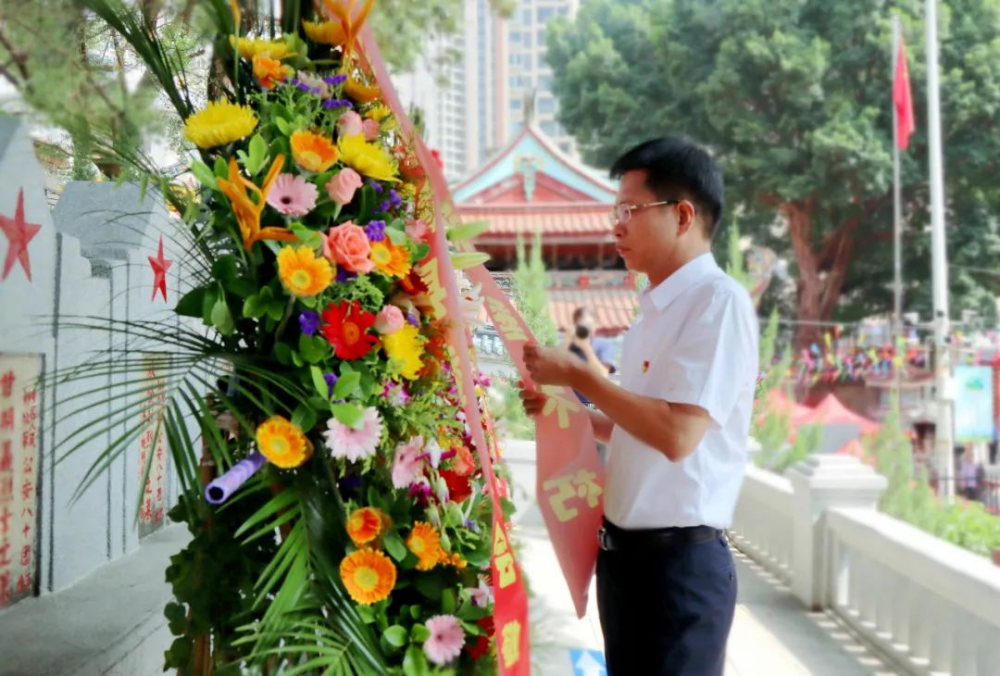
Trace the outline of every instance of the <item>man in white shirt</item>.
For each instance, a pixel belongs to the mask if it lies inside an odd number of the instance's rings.
[[[758,327],[753,303],[743,287],[719,269],[711,254],[712,236],[723,212],[723,175],[707,151],[680,139],[657,139],[632,148],[615,163],[611,176],[622,179],[612,217],[619,252],[630,270],[647,274],[650,284],[640,297],[641,315],[625,336],[621,362],[621,386],[596,375],[577,358],[562,351],[530,345],[525,348],[525,363],[536,383],[568,386],[584,394],[599,410],[590,412],[597,439],[610,440],[604,519],[598,563],[598,598],[609,676],[722,676],[726,643],[734,614],[737,587],[733,561],[725,538],[744,475],[752,405],[758,370]],[[521,395],[528,413],[537,414],[545,402],[542,394],[525,390]]]

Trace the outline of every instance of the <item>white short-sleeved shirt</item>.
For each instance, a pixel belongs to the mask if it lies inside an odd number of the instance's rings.
[[[705,526],[729,528],[744,476],[752,407],[757,378],[759,330],[754,306],[746,290],[718,267],[710,253],[692,260],[654,288],[644,290],[640,299],[641,315],[626,334],[622,350],[621,385],[628,391],[670,402],[701,406],[711,417],[710,427],[693,453],[678,462],[673,462],[617,425],[611,436],[605,500],[605,515],[615,525],[628,529]]]

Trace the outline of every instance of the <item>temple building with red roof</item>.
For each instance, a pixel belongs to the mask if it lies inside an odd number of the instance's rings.
[[[588,306],[595,316],[598,336],[617,336],[631,324],[638,303],[634,275],[626,271],[617,253],[608,216],[614,203],[617,188],[597,172],[577,162],[558,149],[536,125],[529,123],[484,166],[452,189],[456,206],[464,222],[489,222],[489,228],[474,241],[477,249],[492,256],[487,266],[502,285],[509,284],[511,273],[516,266],[516,249],[519,236],[530,246],[536,231],[541,230],[542,251],[552,282],[549,292],[550,312],[558,328],[564,331],[572,326],[572,313],[577,306]]]

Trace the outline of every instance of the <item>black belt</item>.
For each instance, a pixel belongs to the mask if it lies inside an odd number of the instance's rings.
[[[603,527],[599,530],[598,537],[600,548],[605,551],[646,551],[670,549],[681,545],[699,543],[722,537],[724,531],[706,526],[665,528],[659,529],[630,530],[622,529],[605,520]]]

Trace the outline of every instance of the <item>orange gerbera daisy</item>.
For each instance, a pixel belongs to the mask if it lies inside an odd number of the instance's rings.
[[[438,564],[444,552],[440,544],[440,536],[436,528],[425,522],[416,522],[411,533],[406,542],[407,548],[418,557],[417,570],[424,571],[430,570]]]
[[[258,80],[262,87],[269,90],[273,89],[277,84],[284,81],[288,76],[294,72],[290,67],[283,65],[280,61],[273,58],[266,54],[258,54],[253,56],[252,60],[253,68],[253,74]]]
[[[300,130],[293,133],[290,138],[290,142],[294,161],[303,169],[315,173],[322,173],[331,167],[338,160],[338,152],[336,147],[330,139],[326,137],[313,132]]]
[[[406,277],[411,269],[410,255],[407,249],[393,244],[387,236],[384,240],[371,243],[369,259],[374,263],[377,270],[390,277],[401,278]]]
[[[258,240],[274,240],[288,242],[297,241],[297,236],[288,229],[280,227],[269,227],[261,228],[260,217],[267,203],[267,195],[283,166],[285,156],[280,154],[275,158],[261,188],[241,175],[235,157],[229,159],[229,180],[219,178],[217,182],[221,191],[228,198],[239,225],[245,249],[249,252]],[[251,193],[257,196],[256,201],[250,197]]]
[[[380,509],[369,507],[362,507],[352,512],[348,518],[346,526],[348,534],[356,546],[360,547],[372,542],[381,535],[388,526],[388,517]]]
[[[388,598],[395,584],[397,572],[394,563],[381,552],[363,549],[348,554],[340,563],[340,572],[343,583],[352,599],[362,605],[370,605]]]
[[[318,257],[312,249],[304,246],[299,247],[285,246],[280,251],[277,257],[279,279],[292,296],[302,298],[314,296],[320,293],[329,286],[333,279],[334,270],[330,263],[324,258]]]
[[[256,433],[256,441],[261,454],[276,466],[285,469],[298,467],[305,463],[313,454],[313,446],[301,429],[282,416],[273,416],[257,427]]]

